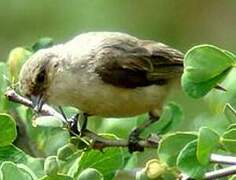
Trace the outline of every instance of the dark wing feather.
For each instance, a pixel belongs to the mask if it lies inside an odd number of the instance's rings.
[[[160,85],[165,84],[168,80],[172,78],[176,78],[182,71],[183,65],[183,57],[182,53],[163,44],[150,41],[141,41],[136,44],[120,43],[111,45],[103,47],[99,53],[98,58],[101,63],[96,69],[96,71],[100,76],[103,81],[119,87],[128,88],[133,88],[147,86],[154,84]]]

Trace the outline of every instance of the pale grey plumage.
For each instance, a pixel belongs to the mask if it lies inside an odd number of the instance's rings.
[[[34,95],[38,96],[40,93],[47,102],[56,105],[65,105],[74,106],[89,114],[107,117],[119,117],[132,116],[147,112],[152,112],[159,113],[170,88],[182,72],[182,61],[183,57],[182,53],[161,43],[153,42],[155,41],[140,40],[132,36],[123,33],[103,32],[93,32],[82,34],[64,44],[57,45],[47,49],[40,50],[36,53],[26,62],[21,71],[20,76],[20,88],[22,93],[29,96]]]

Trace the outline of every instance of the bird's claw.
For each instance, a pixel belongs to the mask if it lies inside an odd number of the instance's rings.
[[[139,142],[141,139],[139,136],[140,134],[138,130],[140,130],[136,128],[136,129],[133,130],[130,134],[128,140],[128,149],[130,153],[132,153],[136,151],[142,152],[143,150],[144,152],[144,147],[142,147],[139,143]]]
[[[72,133],[80,136],[81,135],[81,131],[82,130],[78,129],[78,120],[79,114],[75,114],[75,115],[70,118],[69,118],[67,122],[68,122],[69,129],[70,129]]]

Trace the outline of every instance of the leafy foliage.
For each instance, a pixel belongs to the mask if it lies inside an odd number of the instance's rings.
[[[214,46],[206,45],[202,45],[191,48],[186,54],[184,64],[185,65],[184,72],[182,79],[182,84],[183,88],[186,92],[186,93],[192,97],[197,98],[201,97],[205,95],[213,88],[219,83],[221,82],[229,70],[235,66],[236,61],[235,56],[227,51],[221,49]]]
[[[16,136],[16,126],[15,122],[11,116],[6,114],[0,114],[0,120],[1,118],[0,125],[0,138],[1,136],[0,143],[0,148],[1,146],[5,146],[9,145],[15,140]]]
[[[65,127],[58,117],[44,116],[35,118],[33,111],[21,105],[16,105],[6,100],[4,93],[9,86],[18,90],[15,84],[18,77],[19,71],[22,65],[33,53],[42,48],[46,48],[53,45],[53,40],[49,38],[42,38],[31,47],[26,48],[20,47],[12,50],[9,56],[7,63],[0,63],[0,149],[0,179],[13,179],[32,180],[36,179],[49,180],[59,179],[64,180],[77,179],[81,180],[85,179],[104,180],[114,179],[123,173],[129,171],[128,176],[136,177],[136,179],[153,179],[157,178],[168,179],[174,179],[182,173],[192,178],[202,178],[207,171],[214,170],[210,160],[211,154],[218,152],[236,154],[236,115],[235,104],[236,89],[232,87],[235,81],[235,75],[234,70],[236,58],[234,54],[211,45],[202,45],[194,47],[186,53],[184,61],[184,72],[182,76],[182,87],[186,94],[193,98],[200,98],[207,95],[206,101],[216,108],[221,114],[219,118],[226,122],[226,126],[222,127],[220,131],[213,126],[201,125],[199,130],[191,131],[178,130],[178,126],[184,119],[182,107],[173,102],[166,104],[159,121],[149,128],[142,134],[144,138],[152,133],[157,134],[161,137],[157,153],[155,149],[149,152],[129,154],[126,149],[115,147],[105,149],[101,152],[90,148],[90,142],[80,137],[71,137],[70,132]],[[106,132],[105,137],[115,139],[126,137],[134,126],[140,124],[148,118],[147,114],[136,117],[128,118],[121,120],[113,118],[102,119],[97,117],[92,117],[89,126],[89,128],[98,132]],[[71,116],[79,111],[70,107],[63,108],[67,117]],[[139,171],[134,176],[132,172],[140,165],[141,160],[141,167],[147,161],[146,166]],[[216,118],[215,114],[211,112],[206,116],[198,116],[202,119],[209,117]],[[220,85],[225,86],[227,91],[220,91],[214,88]],[[219,102],[224,105],[218,105]]]

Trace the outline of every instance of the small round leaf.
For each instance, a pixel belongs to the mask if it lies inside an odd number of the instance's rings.
[[[207,165],[209,163],[209,159],[210,155],[215,148],[216,148],[219,143],[219,136],[215,131],[211,129],[206,127],[202,127],[199,131],[198,141],[197,148],[197,158],[200,163],[204,165]]]
[[[80,180],[102,180],[104,179],[102,174],[97,170],[93,168],[88,168],[84,170],[79,174],[79,175],[77,179]]]
[[[200,45],[194,47],[187,52],[184,58],[185,73],[188,74],[189,78],[194,82],[197,83],[206,81],[213,78],[217,76],[223,72],[227,69],[231,67],[235,64],[235,59],[232,55],[225,51],[217,47],[210,45]]]
[[[59,164],[58,160],[56,156],[50,156],[48,157],[47,157],[44,164],[44,168],[45,174],[50,175],[56,175],[59,170]]]
[[[202,177],[207,170],[207,166],[205,166],[201,165],[197,159],[196,155],[197,147],[197,140],[195,140],[193,141],[188,143],[182,150],[179,154],[177,161],[177,166],[181,172],[182,172],[190,177],[195,179],[199,179],[202,178]]]
[[[1,113],[0,116],[0,147],[2,146],[6,146],[11,144],[15,139],[17,135],[16,124],[14,120],[11,116],[7,114]]]
[[[36,126],[45,127],[63,127],[63,120],[62,120],[55,116],[39,116],[41,117],[36,117],[38,118],[34,119],[33,124],[36,128]]]
[[[165,162],[170,166],[176,166],[176,163],[177,157],[179,153],[186,144],[197,138],[197,136],[196,134],[188,133],[178,132],[176,133],[170,134],[165,137],[161,139],[160,144],[158,148],[158,154],[161,161]]]
[[[192,79],[188,76],[190,75],[186,73],[185,72],[182,76],[181,80],[181,84],[183,89],[186,93],[188,95],[193,98],[199,98],[204,96],[220,82],[224,79],[227,74],[228,74],[229,70],[227,70],[225,71],[213,78],[206,81],[201,82],[197,82],[197,83],[191,80]]]

